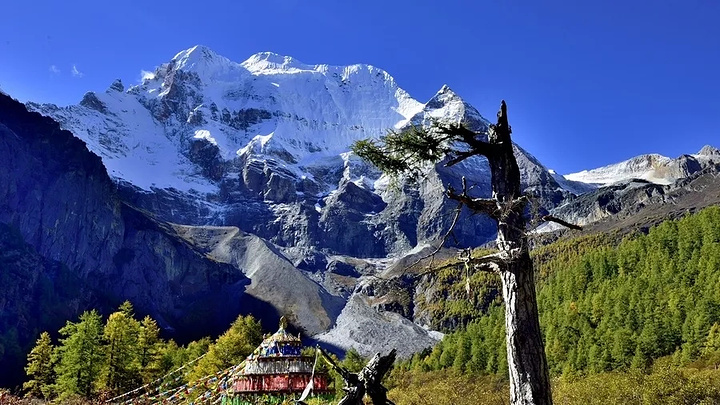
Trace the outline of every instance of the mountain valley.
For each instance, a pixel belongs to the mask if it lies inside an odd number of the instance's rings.
[[[1,381],[12,381],[27,348],[41,330],[56,330],[64,321],[93,306],[107,313],[126,300],[132,301],[139,313],[153,316],[167,334],[182,341],[220,332],[239,313],[252,313],[270,327],[284,314],[302,332],[339,351],[354,347],[363,355],[402,344],[402,358],[431,346],[463,321],[456,319],[435,320],[422,300],[432,296],[437,280],[433,275],[411,277],[404,267],[440,245],[453,220],[454,205],[439,192],[450,184],[458,190],[464,177],[478,197],[490,196],[489,169],[486,159],[472,158],[452,167],[426,167],[421,180],[389,178],[350,152],[352,142],[413,126],[429,127],[436,121],[463,125],[484,134],[490,122],[445,85],[426,104],[413,99],[387,72],[369,65],[335,66],[303,64],[293,58],[265,52],[237,64],[200,45],[181,52],[131,88],[116,80],[104,93],[87,93],[78,105],[63,107],[28,102],[27,107],[0,94],[0,159],[9,170],[0,173],[0,237],[3,293],[0,297],[1,363],[11,368]],[[534,217],[550,214],[594,231],[646,229],[659,221],[720,202],[720,151],[708,145],[696,154],[672,159],[657,155],[645,155],[605,167],[562,176],[550,170],[519,145],[514,145],[525,192],[533,198]],[[464,212],[442,254],[451,258],[457,248],[484,246],[495,237],[495,224],[488,218]],[[564,232],[545,222],[532,232],[553,240]]]

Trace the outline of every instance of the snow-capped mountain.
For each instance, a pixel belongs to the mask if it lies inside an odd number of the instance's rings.
[[[380,256],[410,248],[421,239],[432,239],[442,232],[442,223],[428,228],[418,223],[424,205],[429,220],[446,207],[444,203],[411,202],[386,188],[387,180],[348,151],[355,140],[384,135],[388,130],[409,125],[427,125],[433,120],[463,122],[479,131],[487,128],[487,120],[445,85],[428,103],[419,103],[404,91],[387,72],[369,65],[334,66],[304,64],[293,58],[266,52],[254,55],[242,63],[235,63],[200,45],[179,53],[144,78],[141,84],[126,89],[118,80],[104,93],[87,93],[78,105],[61,108],[51,105],[30,104],[31,108],[54,118],[87,143],[90,150],[101,156],[109,174],[120,184],[128,201],[169,221],[197,225],[234,225],[284,246],[315,247],[342,254]],[[518,148],[525,185],[552,207],[567,194],[535,158]],[[484,159],[471,159],[450,170],[439,169],[437,180],[445,183],[459,180],[464,175],[478,183],[478,189],[489,194],[489,173]],[[386,226],[407,209],[416,211],[409,223]],[[352,222],[357,230],[331,237],[347,222]],[[370,239],[368,247],[349,246],[355,238]],[[493,232],[484,232],[480,238],[490,239]]]
[[[393,334],[409,336],[405,355],[434,343],[438,335],[427,330],[436,327],[408,309],[403,314],[421,326],[382,311],[396,307],[384,298],[367,299],[369,294],[392,289],[365,283],[412,249],[419,251],[437,242],[450,226],[456,204],[448,202],[440,192],[449,184],[458,189],[464,176],[478,197],[490,196],[489,169],[486,159],[475,156],[447,169],[441,164],[429,168],[419,185],[403,179],[392,181],[349,152],[351,143],[411,125],[427,126],[435,121],[464,124],[476,132],[484,132],[490,124],[480,113],[445,85],[427,103],[418,102],[402,89],[387,72],[369,65],[336,66],[304,64],[291,57],[264,52],[237,64],[200,45],[181,52],[128,89],[118,80],[103,93],[88,92],[78,105],[62,107],[29,103],[28,108],[53,118],[83,141],[97,155],[118,187],[120,201],[163,225],[154,226],[173,240],[181,240],[214,266],[234,269],[251,281],[245,290],[248,300],[270,307],[292,318],[296,325],[326,343],[362,348],[366,354],[392,343],[382,339]],[[654,155],[564,177],[550,171],[518,145],[514,145],[524,190],[534,196],[540,211],[581,204],[580,212],[595,203],[590,192],[603,185],[638,177],[669,181],[717,159],[718,151],[707,147],[697,155],[672,160]],[[495,224],[485,216],[464,214],[453,233],[463,246],[476,246],[494,238]],[[408,293],[407,308],[414,308],[415,293]],[[402,290],[417,291],[418,286],[402,284]]]
[[[193,161],[190,151],[194,142],[201,142],[213,148],[220,160],[276,158],[297,176],[313,176],[307,169],[319,160],[339,157],[353,141],[379,135],[414,116],[423,106],[398,87],[389,73],[368,65],[337,66],[306,65],[292,58],[266,52],[254,55],[242,63],[235,63],[202,46],[196,46],[178,54],[144,78],[142,84],[124,90],[122,83],[116,81],[105,94],[87,93],[79,105],[57,110],[47,106],[39,107],[42,111],[62,120],[65,127],[70,128],[87,143],[90,149],[101,156],[112,177],[145,190],[171,188],[182,191],[218,192],[217,176],[207,175]]]
[[[440,192],[448,183],[460,188],[460,178],[466,177],[477,196],[490,196],[489,169],[485,158],[471,158],[447,169],[440,164],[429,168],[423,183],[415,185],[402,180],[392,182],[350,152],[350,145],[356,140],[379,136],[408,125],[430,125],[434,120],[465,124],[475,131],[484,132],[489,124],[476,109],[445,85],[425,104],[410,97],[387,72],[369,65],[336,66],[304,64],[290,57],[261,52],[238,64],[200,45],[181,52],[129,89],[117,80],[103,93],[88,92],[77,106],[62,107],[29,103],[29,108],[51,117],[86,142],[89,149],[101,157],[109,175],[117,182],[122,200],[162,220],[191,226],[186,241],[217,261],[234,266],[252,281],[246,293],[288,315],[305,331],[316,334],[336,323],[346,324],[361,317],[366,332],[378,339],[382,337],[367,330],[384,319],[404,334],[413,333],[419,349],[434,341],[434,335],[388,316],[368,316],[379,309],[366,310],[375,301],[364,299],[358,282],[383,270],[389,262],[413,248],[434,243],[448,230],[455,204],[448,202]],[[516,145],[516,152],[525,189],[534,194],[545,208],[554,207],[570,195],[538,160]],[[463,245],[477,245],[493,239],[496,226],[486,217],[469,215],[458,224],[454,234]],[[344,346],[350,342],[345,334],[332,332],[325,336]],[[370,339],[361,343],[369,350],[383,345]],[[350,301],[353,308],[343,310]]]
[[[580,172],[564,175],[566,180],[590,184],[602,187],[635,179],[645,180],[656,184],[667,185],[698,171],[712,163],[720,160],[720,152],[714,147],[707,145],[701,149],[698,153],[690,155],[683,155],[675,159],[657,154],[645,154],[617,163],[590,170],[584,170]]]
[[[712,189],[716,183],[714,179],[720,171],[720,150],[707,144],[697,154],[683,155],[675,159],[655,154],[642,155],[622,162],[591,170],[563,176],[555,175],[558,182],[570,189],[566,183],[572,183],[571,186],[581,185],[594,187],[594,189],[575,190],[577,195],[551,210],[552,214],[565,220],[583,226],[597,223],[606,219],[613,218],[618,221],[636,214],[645,207],[653,207],[659,212],[668,214],[673,211],[672,206],[681,212],[685,209],[701,207],[713,203],[713,199],[708,197],[713,195]],[[540,232],[553,231],[559,228],[553,224],[544,224],[537,230]],[[660,208],[665,205],[672,207]]]

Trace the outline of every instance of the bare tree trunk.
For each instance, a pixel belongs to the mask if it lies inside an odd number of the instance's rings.
[[[396,357],[396,351],[394,348],[388,355],[382,356],[378,353],[371,359],[359,373],[353,373],[346,369],[340,366],[323,350],[318,347],[317,349],[325,360],[343,379],[345,383],[343,389],[345,393],[344,397],[339,401],[338,405],[362,405],[366,392],[374,405],[394,405],[393,402],[387,399],[387,390],[382,384],[382,380],[386,373],[391,369]]]
[[[537,305],[533,275],[532,263],[528,255],[524,254],[524,258],[510,262],[505,270],[501,273],[503,296],[505,303],[505,315],[507,354],[510,386],[510,404],[532,404],[536,405],[552,403],[547,365],[538,318]]]
[[[492,177],[491,182],[493,194],[491,199],[472,198],[467,193],[467,186],[463,183],[463,194],[456,194],[453,189],[448,189],[448,197],[464,204],[471,210],[486,213],[498,221],[497,245],[499,252],[491,255],[469,260],[476,268],[489,268],[500,274],[505,308],[506,339],[510,386],[511,405],[541,405],[552,404],[547,363],[540,329],[534,280],[534,271],[529,252],[524,213],[528,200],[521,192],[520,173],[514,154],[510,135],[511,131],[507,118],[506,105],[503,100],[496,125],[491,125],[487,143],[477,140],[472,133],[462,132],[466,142],[471,148],[470,152],[460,154],[451,164],[473,155],[485,155],[489,161]]]
[[[369,160],[382,169],[397,174],[412,168],[414,160],[438,162],[438,151],[447,159],[445,166],[451,166],[474,156],[485,156],[488,160],[491,171],[492,198],[475,198],[468,195],[468,190],[464,177],[462,193],[456,193],[452,187],[448,187],[447,197],[457,201],[476,213],[485,213],[498,222],[497,245],[499,252],[477,258],[467,256],[466,263],[476,269],[490,269],[500,274],[506,306],[505,312],[507,353],[510,379],[511,405],[541,405],[552,404],[548,370],[539,322],[533,265],[530,258],[524,213],[529,199],[522,193],[519,168],[514,155],[506,104],[502,101],[496,124],[490,126],[486,141],[480,138],[479,134],[459,124],[453,125],[437,125],[432,136],[415,128],[403,133],[392,133],[381,140],[380,147],[372,139],[356,143],[353,148],[358,155]],[[542,218],[575,229],[579,227],[548,215]]]
[[[498,224],[497,245],[503,260],[500,271],[505,309],[506,338],[510,388],[510,403],[514,405],[539,405],[552,404],[547,363],[540,329],[535,288],[533,263],[530,257],[526,232],[526,222],[523,213],[526,201],[521,192],[520,175],[516,160],[514,156],[507,117],[506,106],[503,100],[498,116],[498,122],[490,132],[489,143],[497,146],[496,155],[488,157],[491,167],[493,196],[498,206]]]
[[[380,353],[377,353],[360,372],[360,376],[365,385],[367,395],[371,398],[373,405],[394,405],[393,402],[387,399],[387,389],[382,384],[382,380],[385,375],[392,367],[396,357],[396,351],[394,348],[388,355],[380,356]]]

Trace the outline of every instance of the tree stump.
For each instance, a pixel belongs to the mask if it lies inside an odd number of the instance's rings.
[[[339,401],[338,405],[363,405],[363,397],[367,394],[374,405],[395,405],[387,399],[387,389],[381,383],[384,376],[391,369],[396,357],[396,351],[394,348],[388,355],[382,356],[378,352],[359,373],[353,373],[337,364],[325,351],[319,349],[322,356],[329,365],[343,378],[345,385],[343,389],[345,396]]]

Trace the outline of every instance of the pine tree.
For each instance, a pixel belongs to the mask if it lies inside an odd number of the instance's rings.
[[[104,356],[102,342],[103,329],[101,316],[94,310],[89,312],[85,312],[81,315],[78,323],[68,322],[59,332],[64,338],[60,340],[60,346],[55,350],[54,355],[57,362],[55,369],[57,376],[56,384],[58,393],[62,398],[78,395],[90,398],[95,391],[97,382],[100,376],[103,365]]]
[[[160,331],[156,321],[147,315],[141,322],[137,349],[137,361],[142,376],[143,382],[147,383],[153,380],[159,376],[162,368],[161,361],[161,350],[162,342],[159,336]]]
[[[350,349],[346,351],[345,356],[342,362],[341,361],[341,366],[348,370],[352,372],[358,372],[364,367],[367,362],[359,353],[356,349],[351,347]]]
[[[716,370],[720,364],[720,324],[714,323],[710,329],[710,330],[702,348],[701,353],[704,359],[710,363]]]
[[[138,339],[141,330],[140,323],[134,317],[132,305],[127,301],[120,306],[118,311],[110,315],[104,328],[103,336],[106,342],[106,357],[103,381],[103,385],[113,394],[117,394],[132,388],[140,383],[140,367],[137,361]]]
[[[49,333],[43,332],[37,341],[35,346],[28,355],[28,363],[25,369],[26,373],[30,380],[23,384],[23,389],[27,392],[26,396],[48,399],[52,396],[52,387],[55,378],[54,367],[52,356],[53,347]]]
[[[262,342],[262,328],[259,322],[255,318],[250,315],[246,316],[241,315],[236,319],[228,330],[215,341],[207,350],[207,355],[198,362],[191,375],[191,379],[200,378],[239,363],[255,349]]]

